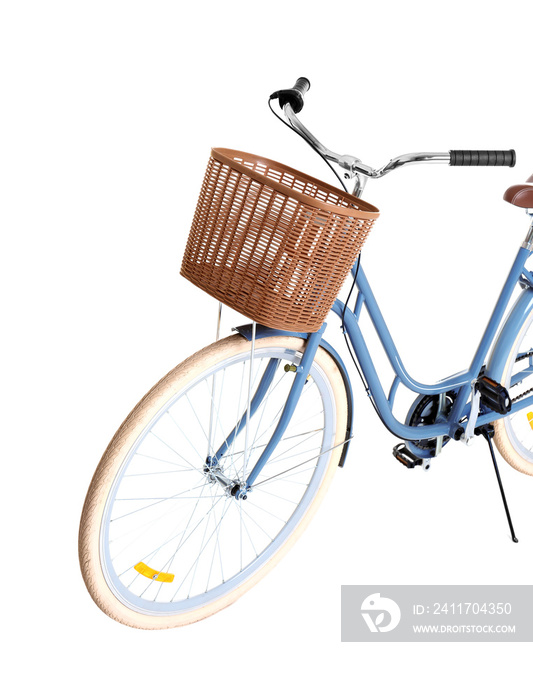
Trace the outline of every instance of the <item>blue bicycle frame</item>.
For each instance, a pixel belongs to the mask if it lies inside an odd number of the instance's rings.
[[[503,327],[491,357],[486,363],[486,376],[501,376],[510,348],[523,321],[533,307],[533,276],[524,266],[532,252],[524,248],[520,248],[474,357],[468,369],[433,385],[423,384],[413,379],[406,371],[363,270],[359,269],[356,282],[359,291],[354,312],[347,309],[344,315],[345,325],[372,397],[383,420],[391,432],[404,439],[413,441],[444,436],[453,436],[464,427],[460,424],[469,416],[468,400],[472,391],[472,384],[479,376],[490,348],[495,338],[516,285],[520,283],[524,290]],[[421,426],[409,426],[398,421],[393,414],[393,407],[397,389],[400,384],[417,393],[427,395],[440,395],[452,390],[457,392],[452,411],[447,419],[433,425]],[[360,312],[364,304],[395,374],[388,396],[387,397],[376,371],[359,325]],[[502,416],[492,411],[484,413],[477,419],[476,426],[486,425]],[[533,395],[514,404],[510,413],[520,410],[533,403]],[[339,316],[343,316],[344,304],[336,299],[333,309]]]
[[[474,357],[468,369],[432,385],[418,382],[407,373],[362,267],[355,265],[352,270],[358,292],[353,312],[338,298],[331,309],[342,319],[376,409],[388,429],[397,436],[408,441],[415,454],[428,457],[427,453],[417,449],[413,442],[448,436],[459,440],[471,411],[473,387],[483,368],[486,376],[498,379],[502,377],[506,361],[513,343],[525,320],[533,309],[533,274],[524,266],[532,252],[523,245],[519,250]],[[308,340],[281,418],[273,435],[251,472],[246,483],[236,495],[242,495],[252,485],[280,440],[293,414],[319,345],[325,345],[339,366],[346,382],[347,373],[338,354],[322,340],[326,324],[316,333],[293,333],[258,326],[257,337],[280,335],[297,335]],[[454,390],[456,396],[450,414],[437,420],[434,424],[413,426],[400,422],[393,414],[394,401],[400,384],[421,395],[441,395]],[[387,396],[376,370],[359,324],[360,316],[364,305],[395,374]],[[252,415],[273,378],[273,368],[269,366],[262,377],[251,405]],[[503,417],[495,411],[484,411],[476,418],[476,427],[486,425]],[[524,289],[502,325],[503,318],[517,284]],[[533,404],[533,394],[512,404],[510,414]],[[213,463],[219,460],[235,436],[234,431],[212,459]],[[533,365],[511,379],[511,386],[524,379],[533,370]],[[252,336],[252,325],[237,329],[249,340]],[[347,432],[347,442],[352,438],[351,424]],[[490,358],[486,355],[496,339]],[[349,400],[352,388],[347,385]]]

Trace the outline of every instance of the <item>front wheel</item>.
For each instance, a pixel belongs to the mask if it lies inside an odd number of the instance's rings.
[[[319,347],[300,400],[284,435],[244,501],[232,496],[232,484],[244,482],[277,424],[295,374],[287,370],[300,364],[305,342],[292,336],[258,339],[250,372],[250,343],[240,336],[232,336],[209,346],[175,368],[144,397],[120,427],[103,456],[90,485],[81,519],[79,542],[81,568],[86,585],[97,605],[112,618],[131,626],[149,629],[175,627],[200,620],[226,607],[256,583],[292,545],[314,514],[335,471],[346,435],[347,403],[344,385],[336,363],[326,351]],[[260,396],[246,424],[248,396]]]
[[[526,474],[533,476],[533,405],[522,410],[495,421],[494,426],[495,433],[494,441],[502,457],[514,468]],[[533,311],[525,321],[517,336],[509,354],[500,383],[507,388],[512,400],[533,392]]]

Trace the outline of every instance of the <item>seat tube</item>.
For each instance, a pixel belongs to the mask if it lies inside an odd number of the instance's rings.
[[[531,222],[529,230],[527,235],[521,247],[529,251],[533,251],[533,211],[528,209],[528,213]]]

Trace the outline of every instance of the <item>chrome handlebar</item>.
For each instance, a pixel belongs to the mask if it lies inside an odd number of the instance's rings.
[[[339,169],[341,178],[348,180],[355,179],[354,194],[360,196],[369,178],[377,179],[405,165],[428,162],[450,164],[450,152],[424,152],[405,154],[394,158],[381,168],[375,169],[370,166],[363,164],[361,160],[353,156],[337,154],[324,146],[301,122],[296,115],[291,105],[287,103],[283,108],[284,115],[291,127],[301,136],[324,158]]]

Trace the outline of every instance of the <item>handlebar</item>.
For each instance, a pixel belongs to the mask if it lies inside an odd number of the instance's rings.
[[[270,100],[278,99],[280,107],[284,114],[284,121],[295,131],[325,159],[339,168],[344,179],[356,178],[357,182],[354,191],[357,196],[361,193],[368,178],[377,179],[400,167],[410,164],[431,162],[438,163],[445,163],[451,166],[491,166],[514,167],[516,160],[515,150],[502,151],[491,150],[475,151],[451,150],[447,152],[424,152],[407,154],[396,157],[383,167],[375,169],[362,163],[360,159],[353,156],[337,154],[326,147],[308,130],[296,116],[304,107],[304,97],[310,86],[310,81],[306,78],[300,77],[292,88],[275,92],[270,96]]]

